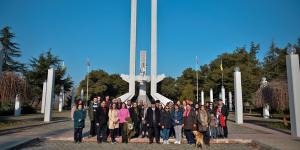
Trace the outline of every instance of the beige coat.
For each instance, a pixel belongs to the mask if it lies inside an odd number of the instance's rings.
[[[118,110],[114,110],[110,109],[108,115],[109,119],[108,124],[108,128],[110,129],[114,129],[119,128],[119,123],[118,114]]]

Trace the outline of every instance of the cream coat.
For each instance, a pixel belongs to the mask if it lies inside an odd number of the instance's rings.
[[[114,110],[110,109],[109,111],[108,118],[109,116],[108,127],[110,129],[114,129],[119,128],[119,123],[118,114],[118,110]]]

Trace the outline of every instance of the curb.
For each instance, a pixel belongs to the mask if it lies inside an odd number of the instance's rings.
[[[11,131],[14,131],[18,129],[26,129],[40,126],[52,124],[61,122],[70,121],[67,119],[63,120],[60,120],[46,123],[42,123],[26,126],[16,127],[8,129],[0,130],[0,136],[6,135],[11,133]]]
[[[249,139],[212,139],[210,142],[210,144],[248,144],[253,143],[253,140]],[[58,137],[60,138],[54,137],[49,137],[45,139],[51,141],[72,141],[74,140],[73,137]],[[149,143],[148,138],[144,138],[142,139],[140,138],[136,139],[137,138],[129,140],[129,143]],[[84,137],[83,140],[83,142],[97,142],[97,139],[95,138],[88,138]],[[175,142],[175,139],[169,139],[170,144]],[[184,138],[182,141],[183,144],[186,144],[187,142]],[[120,138],[116,138],[119,144],[121,140]],[[109,139],[108,141],[110,141]],[[161,141],[162,143],[162,140]]]
[[[252,142],[258,145],[267,149],[274,150],[281,150],[281,149],[273,147],[269,145],[268,145],[256,140],[252,140],[254,141]]]
[[[39,141],[39,138],[33,138],[31,139],[30,139],[19,142],[16,144],[12,146],[6,147],[3,148],[2,146],[2,148],[6,150],[13,150],[20,149],[26,145],[30,144],[31,143]]]

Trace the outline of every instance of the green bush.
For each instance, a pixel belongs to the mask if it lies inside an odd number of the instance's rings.
[[[23,114],[33,114],[37,113],[36,109],[32,107],[32,106],[28,104],[24,104],[22,107],[21,112]]]
[[[0,116],[3,116],[14,115],[14,107],[15,107],[14,103],[7,102],[5,103],[0,103]],[[24,103],[21,107],[21,114],[33,114],[38,112],[30,105],[26,103]]]
[[[14,113],[14,104],[12,103],[6,102],[4,103],[0,103],[0,116],[13,115]]]

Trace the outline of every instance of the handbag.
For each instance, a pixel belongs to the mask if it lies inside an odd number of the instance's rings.
[[[206,132],[208,128],[203,126],[200,126],[199,129],[200,132]]]

